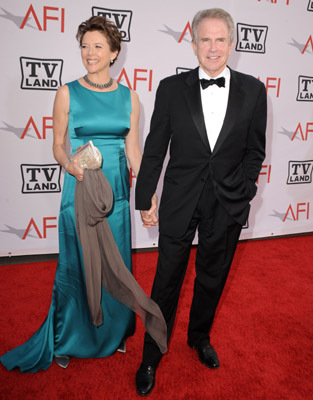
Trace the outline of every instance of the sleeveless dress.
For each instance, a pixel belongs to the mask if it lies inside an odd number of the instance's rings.
[[[42,369],[46,370],[52,362],[54,354],[80,358],[95,358],[108,356],[115,352],[123,340],[135,332],[135,317],[133,312],[109,295],[102,286],[101,302],[103,313],[103,324],[97,328],[91,321],[87,299],[82,251],[76,231],[74,198],[75,192],[76,178],[66,172],[63,189],[59,219],[59,255],[50,309],[47,317],[42,325],[27,342],[3,355],[0,360],[8,370],[18,367],[23,372],[34,372]],[[113,207],[107,218],[116,243],[127,268],[131,271],[131,241],[129,199],[129,173],[124,149],[125,139],[130,128],[131,96],[128,88],[120,84],[116,90],[109,92],[95,92],[84,87],[76,80],[68,84],[70,95],[70,103],[68,131],[73,152],[80,146],[91,140],[102,154],[103,160],[102,169],[112,188],[114,199]]]

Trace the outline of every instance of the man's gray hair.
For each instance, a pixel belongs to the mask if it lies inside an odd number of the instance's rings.
[[[197,44],[198,26],[200,22],[204,19],[211,18],[223,20],[227,24],[228,30],[228,36],[229,44],[234,41],[234,32],[235,28],[233,19],[229,13],[222,9],[218,8],[209,9],[201,10],[197,12],[193,19],[191,28],[192,30],[192,39],[195,44]]]

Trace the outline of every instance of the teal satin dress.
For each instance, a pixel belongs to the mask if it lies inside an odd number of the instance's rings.
[[[102,287],[103,324],[98,328],[92,325],[87,300],[82,252],[76,231],[74,208],[74,198],[76,179],[66,172],[63,189],[59,219],[59,255],[50,309],[47,318],[39,329],[27,342],[3,355],[0,360],[8,370],[18,367],[23,372],[34,372],[40,369],[47,369],[52,362],[54,355],[66,355],[79,358],[93,358],[109,356],[116,351],[123,339],[133,334],[135,329],[135,314],[113,298]],[[84,88],[77,80],[68,84],[70,94],[69,135],[73,152],[80,146],[91,140],[102,154],[103,160],[102,170],[112,186],[114,201],[113,208],[107,217],[114,237],[125,264],[131,271],[131,241],[129,199],[129,172],[124,150],[125,139],[130,128],[131,96],[128,88],[120,84],[116,90],[109,92],[97,92]]]

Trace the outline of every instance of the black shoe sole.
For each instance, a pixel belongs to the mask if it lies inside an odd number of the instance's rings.
[[[221,366],[219,365],[215,366],[211,366],[207,365],[203,360],[202,361],[199,355],[199,353],[196,346],[188,342],[187,341],[188,346],[192,349],[196,351],[198,358],[201,364],[205,365],[204,366],[213,370],[217,369]]]
[[[146,393],[141,393],[137,388],[136,386],[136,390],[137,394],[143,397],[148,396],[153,390],[155,385],[155,381],[154,383],[150,390]]]

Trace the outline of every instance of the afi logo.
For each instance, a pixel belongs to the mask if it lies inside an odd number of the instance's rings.
[[[265,176],[266,178],[266,182],[269,183],[270,183],[271,174],[271,170],[272,168],[271,164],[267,165],[262,165],[261,172],[260,170],[259,176],[256,182],[258,185],[260,177],[261,176]]]
[[[245,225],[242,226],[242,229],[248,229],[249,227],[249,219],[247,219]]]
[[[296,205],[292,206],[292,204],[289,205],[287,210],[284,216],[283,221],[285,223],[286,219],[290,219],[294,221],[297,221],[305,219],[308,220],[310,219],[310,204],[308,201],[307,203],[303,202],[301,203],[297,203]]]
[[[179,43],[180,43],[183,41],[191,42],[186,37],[185,39],[185,35],[189,32],[190,38],[192,35],[190,22],[188,21],[185,27],[182,32],[175,30],[166,25],[164,25],[165,29],[159,31],[170,36],[176,41]]]
[[[136,91],[137,89],[137,83],[140,81],[147,82],[146,86],[148,86],[148,91],[152,91],[152,84],[153,70],[141,69],[135,68],[133,74],[133,75],[129,75],[129,71],[128,74],[125,68],[123,68],[118,78],[117,77],[117,82],[126,81],[125,83],[129,88],[130,89]],[[133,76],[133,80],[130,78]],[[134,83],[131,83],[131,79],[132,81]]]
[[[297,137],[298,139],[298,135],[300,137],[299,139],[303,141],[307,141],[308,139],[308,135],[309,133],[313,133],[313,124],[312,122],[308,122],[302,127],[301,123],[299,122],[295,131],[294,132],[292,137],[291,140],[292,141]]]
[[[60,179],[61,173],[61,166],[58,164],[47,164],[43,165],[31,164],[22,164],[21,167],[22,180],[23,182],[22,189],[22,193],[57,193],[61,191]]]
[[[236,51],[243,52],[260,53],[265,54],[265,44],[268,30],[267,26],[250,25],[246,24],[238,23],[237,26],[237,38]]]
[[[42,23],[40,23],[40,19],[32,5],[30,5],[22,22],[20,29],[24,29],[25,25],[29,27],[28,20],[33,19],[37,26],[38,30],[43,31],[47,31],[47,25],[49,20],[58,21],[60,24],[60,29],[61,33],[64,33],[65,17],[65,9],[56,7],[43,6],[42,13]]]
[[[190,68],[178,67],[176,69],[176,73],[177,75],[183,72],[187,72],[191,70]]]
[[[57,217],[43,217],[42,220],[42,227],[43,225],[42,232],[41,232],[38,226],[38,220],[36,224],[35,218],[31,218],[25,231],[23,235],[22,240],[26,239],[30,231],[33,233],[34,229],[39,239],[46,239],[47,237],[47,229],[56,228],[57,228],[56,221],[57,223]]]
[[[119,30],[122,36],[122,40],[126,42],[130,42],[130,27],[132,15],[132,11],[128,10],[113,10],[106,8],[92,7],[92,14],[93,16],[97,15],[104,16],[109,20],[115,24]]]
[[[309,47],[310,44],[312,51],[313,49],[313,42],[312,35],[310,35],[301,53],[302,54],[304,54],[307,50]]]
[[[271,2],[273,4],[277,4],[277,0],[270,0]],[[286,5],[289,5],[289,1],[291,0],[286,0]],[[258,0],[259,2],[262,0]],[[268,0],[266,0],[268,1],[270,1]]]
[[[298,79],[298,90],[297,101],[313,101],[313,77],[303,76],[300,75]]]
[[[309,1],[307,9],[308,11],[312,11],[313,13],[313,0],[309,0]]]
[[[37,126],[32,116],[31,116],[28,121],[24,129],[20,138],[20,139],[24,139],[29,130],[32,129],[34,130],[36,134],[38,139],[46,139],[47,130],[49,129],[53,130],[53,118],[51,117],[42,117],[42,135],[41,135]],[[49,126],[49,122],[51,123]]]
[[[21,89],[36,90],[57,90],[58,86],[62,85],[61,81],[61,77],[63,65],[63,60],[57,59],[41,59],[25,57],[20,57],[21,74],[22,76],[21,85]]]
[[[129,183],[131,188],[133,185],[133,179],[136,179],[136,176],[133,172],[132,168],[130,168],[129,171]]]
[[[293,184],[311,183],[312,181],[313,160],[308,160],[310,161],[289,161],[289,167],[287,183],[288,185]]]
[[[265,82],[266,91],[267,95],[269,93],[269,89],[275,89],[276,93],[276,97],[278,98],[280,94],[281,80],[281,78],[273,77],[267,77],[266,80],[262,80]],[[260,76],[258,79],[260,80]]]

